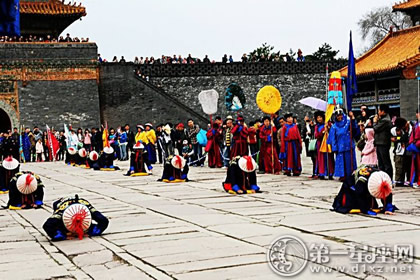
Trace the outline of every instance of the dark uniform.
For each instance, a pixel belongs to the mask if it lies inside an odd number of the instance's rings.
[[[126,176],[136,173],[145,173],[149,172],[153,168],[149,160],[147,150],[143,149],[139,149],[135,147],[134,148],[131,153],[130,158],[130,168],[127,173]],[[146,168],[147,165],[147,170]]]
[[[188,164],[184,164],[186,165],[181,169],[175,168],[172,164],[171,162],[174,157],[175,156],[171,155],[165,161],[163,173],[162,178],[158,180],[160,181],[167,180],[171,181],[178,180],[184,180],[188,181],[187,174],[188,176],[189,168]]]
[[[9,209],[14,207],[19,208],[36,208],[39,206],[43,205],[44,190],[43,192],[44,186],[39,176],[31,172],[27,171],[17,173],[10,182],[10,186],[9,197],[8,205]],[[26,174],[30,174],[34,176],[37,182],[37,189],[32,193],[28,194],[24,194],[19,191],[17,187],[17,181],[19,177]]]
[[[94,163],[92,167],[93,167],[94,170],[99,170],[102,168],[108,168],[117,170],[121,170],[120,169],[118,166],[114,166],[113,162],[114,160],[114,153],[110,154],[109,154],[102,152],[99,158],[99,160]]]
[[[377,215],[372,209],[377,209],[378,207],[377,200],[370,193],[368,189],[368,180],[372,173],[380,170],[375,168],[362,166],[351,176],[347,176],[346,180],[344,181],[340,190],[333,203],[333,210],[343,214],[348,213],[353,209],[360,209],[361,213],[372,215]],[[399,208],[392,204],[392,193],[385,198],[381,200],[384,207],[380,209],[382,213],[386,211],[393,212]]]
[[[12,179],[15,175],[15,174],[19,172],[20,166],[20,164],[18,164],[16,168],[11,170],[4,167],[6,159],[5,159],[1,165],[0,163],[0,190],[1,192],[5,192],[9,191],[9,186]]]
[[[74,165],[76,164],[76,160],[78,155],[77,153],[73,155],[70,154],[68,150],[67,149],[66,154],[65,163],[69,165]]]
[[[89,228],[87,232],[89,236],[97,236],[103,233],[106,228],[107,228],[109,223],[108,219],[104,216],[97,210],[86,200],[78,197],[78,194],[73,197],[61,198],[53,203],[53,215],[44,223],[43,228],[50,238],[54,241],[66,240],[69,230],[65,226],[63,220],[63,216],[64,212],[70,205],[77,204],[81,204],[86,206],[89,210],[91,214],[92,218],[97,224],[92,223]]]
[[[229,162],[229,166],[227,170],[227,176],[223,185],[225,191],[230,192],[240,193],[255,192],[259,192],[260,188],[257,186],[256,171],[246,172],[241,169],[239,165],[240,156],[236,156]]]

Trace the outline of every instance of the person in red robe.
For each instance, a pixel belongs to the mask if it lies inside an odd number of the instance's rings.
[[[412,134],[410,138],[409,146],[407,148],[408,151],[412,152],[412,162],[410,180],[409,184],[414,188],[418,188],[420,184],[420,113],[417,109],[416,115],[417,119],[417,123],[415,125]]]
[[[251,156],[255,159],[253,160],[257,160],[258,150],[258,142],[257,135],[259,131],[255,128],[255,121],[254,123],[253,121],[249,123],[248,132],[248,143],[250,150]]]
[[[315,133],[314,135],[317,140],[316,145],[316,164],[315,173],[319,179],[324,180],[326,175],[331,180],[333,179],[334,169],[335,165],[333,153],[325,153],[320,151],[320,149],[324,136],[328,129],[325,125],[324,117],[325,119],[324,112],[318,111],[315,114],[316,125],[315,128]]]
[[[233,136],[233,146],[231,152],[230,158],[233,158],[237,156],[243,156],[248,155],[248,145],[247,140],[248,134],[248,130],[245,124],[244,118],[242,116],[238,116],[237,122],[235,126],[233,128],[231,132]]]
[[[262,161],[264,168],[264,173],[270,173],[279,174],[281,170],[281,167],[279,162],[278,155],[276,148],[276,146],[273,142],[273,136],[276,132],[276,128],[273,123],[270,123],[270,118],[267,116],[263,118],[263,126],[259,130],[259,136],[261,141],[260,156],[260,160],[262,157]],[[274,168],[272,167],[274,162]]]
[[[285,114],[286,123],[282,129],[281,140],[281,158],[283,158],[283,168],[285,175],[290,176],[293,172],[293,176],[300,176],[302,169],[301,161],[302,141],[301,136],[297,125],[293,122],[293,118],[292,114]]]
[[[208,164],[210,168],[220,168],[223,166],[220,149],[220,142],[222,141],[223,135],[223,134],[218,123],[214,122],[211,129],[208,130],[206,135],[208,140],[205,150],[208,154]]]

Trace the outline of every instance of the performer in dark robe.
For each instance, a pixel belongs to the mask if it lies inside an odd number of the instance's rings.
[[[369,166],[361,166],[352,176],[348,176],[343,183],[341,188],[333,203],[333,207],[334,211],[345,214],[346,213],[362,213],[375,216],[377,212],[388,214],[391,214],[399,208],[392,204],[392,182],[389,176],[384,172]],[[378,204],[376,199],[380,199],[383,206],[378,210]]]
[[[189,167],[184,158],[180,156],[177,155],[173,156],[169,156],[165,162],[162,178],[157,181],[172,182],[183,182],[188,181],[188,177],[187,177],[189,169]]]
[[[0,165],[0,194],[8,193],[10,183],[15,174],[19,172],[20,166],[19,161],[14,158],[10,155],[6,157]]]
[[[92,165],[94,170],[111,171],[116,170],[120,170],[119,166],[114,166],[114,149],[111,147],[104,147],[103,151],[100,156],[98,161]]]
[[[208,164],[210,168],[221,168],[223,165],[220,148],[220,142],[222,141],[223,137],[223,133],[220,128],[218,123],[214,122],[212,128],[213,129],[208,130],[206,135],[208,140],[205,150],[208,154]]]
[[[39,176],[38,176],[31,172],[25,171],[16,174],[12,179],[10,183],[9,200],[7,205],[9,209],[14,210],[34,208],[38,208],[43,205],[44,190],[43,192],[44,186]]]
[[[315,128],[315,138],[317,139],[316,146],[316,164],[315,173],[320,180],[325,179],[326,175],[331,180],[333,179],[334,169],[334,157],[333,153],[321,152],[321,145],[325,134],[328,130],[325,124],[324,117],[325,119],[324,113],[318,110],[315,114],[316,125]]]
[[[243,156],[248,155],[248,142],[247,144],[248,131],[243,117],[242,116],[238,116],[236,125],[235,125],[231,131],[231,133],[233,136],[233,145],[231,149],[231,155],[230,153],[231,158],[233,158],[237,156]]]
[[[65,163],[68,165],[74,165],[76,164],[77,156],[77,152],[76,148],[75,148],[71,146],[67,149],[66,154]]]
[[[96,151],[92,151],[88,153],[90,154],[89,155],[87,161],[87,166],[85,167],[89,168],[93,168],[93,167],[95,164],[99,159],[99,155]]]
[[[77,154],[75,156],[76,159],[75,162],[76,165],[82,167],[86,167],[87,159],[87,152],[85,148],[80,148],[82,149],[79,149]]]
[[[286,122],[282,129],[281,142],[281,149],[280,153],[283,160],[283,168],[284,172],[287,176],[291,176],[291,172],[294,176],[299,176],[302,170],[301,159],[302,145],[302,141],[299,129],[297,125],[293,122],[293,118],[292,114],[286,114],[285,116]]]
[[[144,145],[139,142],[137,142],[134,146],[130,156],[130,168],[127,173],[126,176],[133,176],[150,175],[152,174],[152,170],[153,168],[149,160],[148,152],[145,148]]]
[[[230,161],[229,166],[227,170],[227,176],[223,185],[226,192],[239,194],[260,192],[260,188],[257,186],[256,171],[257,165],[254,159],[250,156],[242,156],[244,157],[237,156]]]
[[[276,132],[276,127],[272,124],[270,124],[270,118],[266,116],[263,119],[263,126],[260,127],[259,132],[259,136],[261,143],[260,153],[259,157],[261,162],[264,167],[264,173],[272,173],[277,174],[281,171],[281,167],[279,161],[276,145],[273,141],[274,141],[274,136]],[[272,167],[274,162],[274,168]]]
[[[44,223],[43,228],[50,238],[54,241],[59,241],[67,239],[67,236],[76,235],[81,240],[86,232],[90,236],[100,236],[108,226],[109,220],[101,213],[92,206],[86,199],[79,198],[77,194],[73,197],[61,198],[53,203],[53,215]],[[93,219],[96,223],[92,223]]]

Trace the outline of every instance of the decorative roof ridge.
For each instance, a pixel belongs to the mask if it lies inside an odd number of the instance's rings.
[[[406,0],[408,1],[403,1],[396,3],[392,6],[392,8],[394,11],[398,11],[402,10],[409,9],[417,7],[420,7],[420,0]]]
[[[79,5],[73,4],[74,5],[69,4],[65,4],[65,3],[59,0],[49,0],[48,2],[44,2],[22,1],[20,3],[21,13],[38,13],[59,14],[69,14],[69,13],[86,15],[86,8],[79,3]]]
[[[408,57],[404,60],[403,60],[398,63],[398,67],[406,67],[410,65],[419,61],[420,61],[420,49],[419,52],[416,54],[410,57]]]
[[[369,50],[361,56],[356,59],[356,62],[364,58],[369,55],[373,52],[375,51],[381,46],[391,37],[396,37],[400,35],[415,31],[417,31],[417,28],[420,32],[420,25],[418,25],[416,26],[410,27],[405,29],[394,31],[389,32],[385,37]]]
[[[355,62],[356,63],[361,60],[362,60],[367,57],[374,52],[379,48],[390,38],[399,36],[408,33],[416,31],[420,31],[420,25],[416,25],[418,26],[415,26],[400,30],[396,31],[389,32],[385,37],[374,46],[361,56],[356,59]],[[347,66],[344,67],[338,70],[339,71],[341,72],[346,70],[349,67]],[[408,59],[413,58],[411,57],[410,57],[405,60],[399,62],[398,65],[400,65],[400,64]],[[418,53],[413,56],[414,58]],[[420,52],[420,49],[417,51]]]

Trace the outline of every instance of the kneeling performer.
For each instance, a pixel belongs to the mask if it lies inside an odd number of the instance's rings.
[[[73,197],[61,198],[53,203],[53,214],[43,225],[44,230],[53,241],[66,240],[68,235],[76,235],[81,240],[86,232],[90,236],[96,236],[101,235],[108,226],[109,222],[108,219],[92,206],[86,199],[79,198],[77,194]],[[97,224],[92,223],[93,219]]]
[[[9,199],[8,204],[8,208],[12,210],[16,210],[33,208],[37,208],[43,205],[43,199],[44,193],[43,188],[44,186],[39,176],[38,176],[31,172],[25,171],[16,174],[12,179],[10,183]]]
[[[178,155],[174,155],[174,156],[171,155],[166,159],[163,172],[162,178],[157,181],[163,181],[168,183],[171,182],[184,182],[188,181],[187,174],[188,176],[189,167],[184,158]]]
[[[227,176],[223,186],[226,192],[239,194],[260,192],[260,188],[257,186],[256,171],[257,165],[254,159],[250,156],[245,156],[241,157],[237,156],[230,161],[229,166],[227,170]]]

